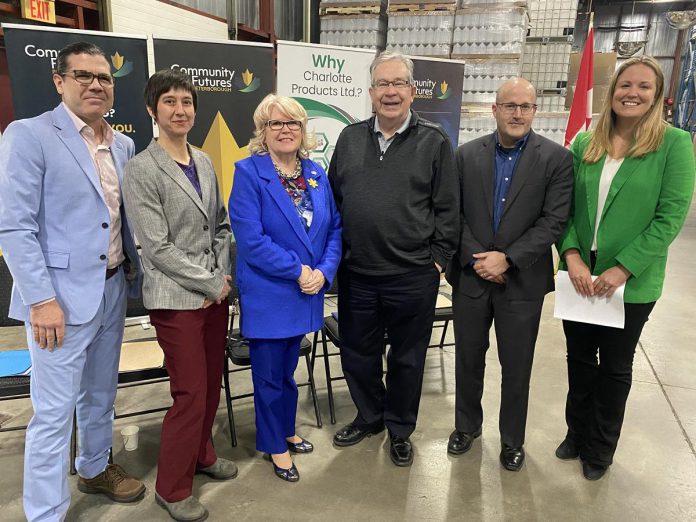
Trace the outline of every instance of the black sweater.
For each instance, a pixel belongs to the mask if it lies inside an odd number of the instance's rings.
[[[453,152],[448,138],[440,127],[426,120],[420,119],[413,110],[409,125],[404,132],[396,136],[382,158],[373,118],[346,127],[338,138],[329,169],[329,179],[343,222],[343,263],[348,270],[367,275],[394,275],[437,263],[444,268],[457,248],[459,233],[459,184]]]

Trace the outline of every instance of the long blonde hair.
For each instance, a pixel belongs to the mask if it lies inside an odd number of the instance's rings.
[[[610,85],[604,100],[602,110],[596,127],[592,134],[588,145],[583,156],[583,161],[590,163],[596,163],[607,153],[612,153],[611,139],[613,135],[616,116],[612,108],[612,102],[618,79],[623,72],[633,65],[642,64],[652,69],[656,77],[656,87],[655,96],[652,106],[636,125],[634,133],[634,141],[625,155],[629,157],[641,157],[660,148],[668,124],[662,118],[662,99],[664,95],[664,76],[660,67],[656,60],[649,56],[637,56],[624,61],[614,73]]]
[[[298,155],[302,158],[308,158],[310,153],[316,146],[316,140],[313,134],[307,130],[308,117],[306,112],[302,105],[294,99],[289,97],[273,94],[268,94],[260,103],[254,112],[253,119],[255,125],[254,136],[250,141],[248,145],[248,149],[251,154],[255,154],[264,155],[269,153],[265,140],[265,128],[267,123],[270,119],[274,107],[278,108],[279,111],[291,118],[302,122],[302,138]]]

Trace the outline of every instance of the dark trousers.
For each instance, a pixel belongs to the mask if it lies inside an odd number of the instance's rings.
[[[254,395],[256,426],[256,450],[266,453],[279,454],[288,451],[286,439],[295,435],[295,426],[298,395],[298,389],[293,375],[298,363],[300,345],[303,335],[282,339],[249,339],[250,354]]]
[[[606,466],[611,464],[618,442],[623,421],[626,403],[632,383],[632,367],[635,350],[643,328],[655,304],[655,302],[642,304],[625,304],[625,325],[623,329],[569,321],[562,321],[566,339],[569,388],[566,405],[566,420],[568,427],[568,436],[576,441],[580,449],[580,458],[593,464]]]
[[[341,362],[351,395],[358,411],[354,424],[364,428],[376,428],[385,424],[391,433],[408,438],[416,426],[422,383],[426,351],[430,341],[440,276],[434,265],[394,276],[364,276],[342,268],[339,272],[339,328],[341,343]],[[387,363],[386,388],[382,379],[383,371],[382,358],[385,329],[390,341]]]
[[[217,458],[211,439],[212,426],[219,403],[228,323],[228,304],[226,300],[221,304],[195,310],[150,310],[151,321],[156,330],[158,341],[165,355],[165,365],[170,377],[170,391],[174,402],[163,419],[156,485],[156,492],[167,502],[176,502],[191,496],[193,477],[196,469],[212,465]]]
[[[497,338],[498,356],[502,369],[501,401],[499,415],[499,429],[502,443],[511,447],[518,447],[524,445],[530,381],[534,352],[540,321],[543,299],[527,300],[510,300],[506,298],[504,286],[492,286],[482,295],[474,299],[456,291],[453,296],[454,329],[456,348],[455,369],[456,375],[455,424],[457,430],[472,433],[481,430],[483,415],[481,400],[483,394],[486,352],[490,345],[489,331],[493,321]]]

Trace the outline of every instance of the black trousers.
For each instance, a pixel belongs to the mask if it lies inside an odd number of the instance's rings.
[[[607,466],[612,463],[620,435],[627,400],[632,382],[632,367],[635,350],[643,328],[655,304],[651,302],[643,304],[625,304],[625,325],[622,329],[569,321],[562,321],[566,339],[569,388],[566,405],[566,420],[568,427],[568,436],[578,443],[581,459],[593,464]]]
[[[338,314],[342,368],[358,413],[353,424],[365,428],[376,428],[385,425],[391,433],[407,438],[415,429],[420,399],[426,351],[430,341],[440,276],[434,265],[394,276],[368,276],[357,274],[342,267],[339,271],[339,293]],[[382,358],[385,330],[390,342],[387,363],[386,388],[384,383]]]
[[[506,297],[504,286],[492,285],[481,297],[472,298],[456,291],[453,296],[454,329],[456,348],[455,368],[456,374],[455,424],[456,430],[471,433],[481,430],[483,415],[481,400],[483,394],[486,352],[490,345],[489,338],[490,327],[494,323],[498,349],[498,357],[502,370],[501,401],[499,415],[499,429],[502,443],[512,447],[522,446],[525,438],[529,388],[534,352],[540,321],[543,299],[527,300],[511,300]]]

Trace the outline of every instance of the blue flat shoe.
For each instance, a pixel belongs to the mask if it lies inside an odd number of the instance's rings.
[[[301,438],[301,442],[295,443],[287,441],[287,446],[289,451],[295,453],[303,453],[301,454],[311,453],[314,449],[313,444],[305,439]]]
[[[276,465],[272,458],[271,454],[265,453],[264,458],[272,463],[275,475],[284,480],[290,482],[296,482],[300,480],[300,475],[298,470],[294,463],[292,465],[289,469],[282,468]]]

